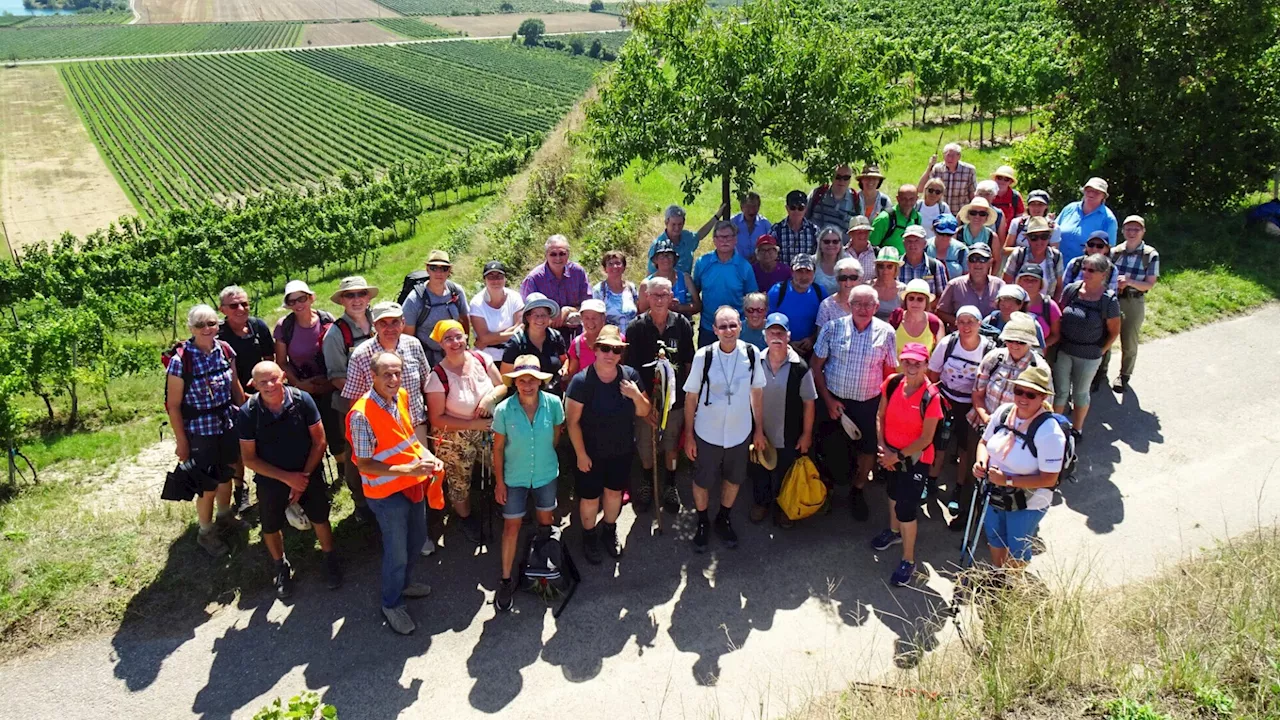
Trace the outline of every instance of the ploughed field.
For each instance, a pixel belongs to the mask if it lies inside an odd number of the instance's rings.
[[[503,12],[522,13],[540,13],[582,11],[582,4],[560,0],[375,0],[380,4],[403,15],[464,15],[491,14]],[[509,11],[503,8],[503,4],[510,4],[513,8]]]
[[[104,26],[28,27],[26,23],[13,28],[0,28],[0,59],[8,60],[101,57],[223,50],[277,48],[297,46],[303,27],[300,23],[251,23],[219,23],[180,25],[126,25]]]
[[[504,141],[508,136],[548,131],[588,87],[601,63],[588,58],[497,42],[457,42],[90,62],[64,65],[59,70],[91,134],[137,206],[147,213],[266,188],[330,178],[344,169],[379,169],[404,159],[461,152],[478,144]]]

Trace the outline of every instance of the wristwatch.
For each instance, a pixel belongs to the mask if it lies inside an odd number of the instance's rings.
[[[1006,486],[1011,487],[1013,486],[1014,482],[1013,478],[1010,476],[1006,476]]]
[[[895,450],[895,453],[899,461],[904,463],[906,462],[906,458],[900,450]]]

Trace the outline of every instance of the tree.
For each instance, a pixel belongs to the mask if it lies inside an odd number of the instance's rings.
[[[1280,154],[1280,13],[1274,0],[1058,0],[1058,8],[1072,34],[1064,54],[1070,58],[1069,75],[1044,127],[1028,139],[1015,155],[1026,186],[1040,185],[1075,194],[1083,179],[1095,174],[1110,180],[1111,204],[1137,211],[1153,206],[1176,208],[1219,208],[1263,182]]]
[[[587,54],[590,58],[599,58],[603,49],[603,46],[600,40],[597,38],[592,41]]]
[[[519,26],[517,33],[525,39],[523,41],[526,46],[534,46],[538,45],[539,41],[545,33],[545,24],[541,19],[535,18],[527,18]]]
[[[585,40],[580,36],[573,36],[568,40],[568,45],[573,55],[582,55],[585,50]]]
[[[514,7],[512,3],[503,1],[499,6],[500,13],[510,13],[514,12]]]
[[[604,5],[603,0],[591,0],[589,7],[589,12],[598,13],[604,11]]]
[[[732,189],[749,190],[758,162],[791,162],[801,166],[812,181],[827,176],[836,163],[878,160],[882,147],[898,135],[887,121],[905,103],[905,94],[888,83],[872,50],[872,38],[824,17],[813,4],[795,0],[755,0],[712,13],[704,0],[675,0],[670,3],[641,5],[632,15],[634,32],[619,54],[616,67],[586,110],[585,134],[606,178],[616,176],[639,158],[645,170],[670,161],[685,166],[684,199],[690,203],[707,181],[720,180],[722,201],[729,203]]]

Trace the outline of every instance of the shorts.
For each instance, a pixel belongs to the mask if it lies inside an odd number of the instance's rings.
[[[330,392],[313,396],[319,412],[325,432],[329,453],[336,456],[345,449],[345,413],[341,413],[333,407],[332,398],[336,393]]]
[[[1047,511],[1047,508],[1035,510],[1002,510],[993,505],[988,507],[984,519],[984,526],[989,546],[997,548],[1007,548],[1012,558],[1023,562],[1029,562],[1032,557],[1032,539],[1040,522]]]
[[[880,397],[876,396],[868,400],[858,401],[840,398],[846,415],[854,422],[861,432],[861,439],[852,442],[855,450],[861,454],[876,454],[878,450],[877,431],[876,426]]]
[[[683,407],[678,408],[672,408],[668,417],[668,422],[660,443],[660,451],[673,452],[678,448],[684,425]],[[643,459],[650,458],[651,453],[653,429],[643,419],[637,418],[636,423],[636,452]]]
[[[749,455],[750,439],[736,446],[727,448],[706,442],[695,434],[697,457],[695,466],[694,485],[708,491],[718,481],[722,479],[728,484],[739,485],[746,480]]]
[[[898,522],[907,523],[916,521],[921,496],[925,486],[929,465],[918,462],[904,471],[900,462],[899,469],[885,472],[887,478],[886,489],[888,496],[894,503],[894,513]]]
[[[944,422],[950,418],[951,426],[951,436],[945,443],[941,441],[942,425],[940,424],[935,434],[934,446],[937,460],[941,460],[941,455],[955,451],[967,449],[976,438],[976,434],[972,426],[966,417],[972,407],[972,403],[962,403],[947,399]]]
[[[575,493],[580,500],[598,500],[605,489],[618,492],[628,489],[634,453],[629,452],[623,455],[604,458],[592,456],[592,469],[585,473],[575,469],[576,477]]]
[[[442,441],[434,441],[435,454],[444,464],[445,479],[449,501],[454,504],[468,502],[470,495],[473,469],[484,447],[487,433],[479,430],[464,430],[460,431],[445,431],[438,434]]]
[[[201,488],[203,492],[216,491],[218,486],[230,481],[234,473],[234,466],[240,462],[240,452],[238,435],[232,430],[228,430],[220,435],[210,436],[188,435],[190,455],[194,465],[202,469],[208,469],[207,478]]]
[[[557,481],[553,478],[550,482],[542,486],[533,488],[522,486],[507,486],[507,501],[502,507],[502,518],[509,520],[522,518],[526,515],[529,498],[532,496],[535,509],[541,512],[550,512],[555,510],[557,505]]]
[[[257,493],[262,534],[271,534],[280,531],[286,524],[285,511],[288,506],[291,489],[286,483],[256,473]],[[313,524],[327,524],[329,520],[329,504],[326,494],[323,473],[318,469],[310,475],[310,483],[297,501]]]

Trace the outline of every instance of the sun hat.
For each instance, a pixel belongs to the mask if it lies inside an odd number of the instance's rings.
[[[398,303],[388,301],[375,304],[371,309],[372,322],[376,323],[381,319],[387,317],[403,317],[403,311],[402,306]]]
[[[1130,223],[1136,223],[1140,225],[1145,228],[1145,222],[1144,218],[1138,215],[1131,215],[1127,216],[1121,224],[1121,227]]]
[[[934,219],[933,224],[933,228],[936,234],[953,235],[958,231],[958,223],[956,217],[949,213],[943,213]]]
[[[1026,201],[1028,204],[1032,202],[1041,202],[1047,205],[1051,203],[1051,197],[1047,191],[1041,189],[1037,189],[1030,192],[1027,197]]]
[[[906,297],[911,294],[920,294],[926,296],[928,302],[932,302],[935,297],[931,291],[930,285],[928,281],[922,278],[917,278],[908,282],[900,295],[901,299],[905,301]]]
[[[441,250],[432,250],[429,254],[426,261],[426,265],[443,265],[451,267],[452,266],[448,252]]]
[[[1107,181],[1099,177],[1092,177],[1082,186],[1081,191],[1091,188],[1101,192],[1105,195],[1109,195],[1109,185]]]
[[[755,244],[756,250],[767,245],[769,246],[778,247],[778,241],[776,237],[771,234],[767,233],[757,239]],[[674,247],[672,247],[670,252],[675,252]],[[666,241],[669,245],[671,241]]]
[[[773,326],[779,326],[788,331],[789,333],[789,318],[784,314],[780,312],[775,312],[768,315],[765,322],[765,330]]]
[[[795,255],[792,261],[791,266],[793,270],[798,269],[803,269],[814,270],[816,266],[813,258],[811,255],[804,253],[800,253]]]
[[[513,364],[513,369],[503,375],[504,383],[511,385],[516,378],[528,375],[536,378],[544,382],[552,378],[553,374],[541,371],[541,362],[537,355],[530,354],[518,356]]]
[[[656,257],[658,255],[663,253],[678,254],[678,252],[673,242],[664,236],[658,239],[655,243],[652,255]]]
[[[498,260],[490,260],[483,266],[482,277],[486,277],[490,274],[496,272],[501,274],[505,277],[508,273],[505,264]]]
[[[435,324],[429,336],[432,340],[438,344],[449,330],[454,329],[465,330],[459,321],[452,319],[442,319]]]
[[[961,223],[967,224],[970,222],[969,215],[972,210],[987,210],[986,222],[983,224],[987,226],[993,225],[996,221],[996,215],[990,203],[984,197],[975,197],[970,202],[962,208],[958,216]]]
[[[842,428],[850,439],[854,441],[860,440],[862,436],[861,430],[856,424],[842,409],[840,415],[840,420]]]
[[[903,232],[903,238],[912,237],[916,237],[922,239],[926,237],[926,232],[923,226],[916,224],[906,226]]]
[[[976,243],[969,247],[966,257],[967,260],[975,255],[981,256],[989,260],[992,258],[992,254],[990,246],[985,243]]]
[[[1048,219],[1044,217],[1036,216],[1027,218],[1024,225],[1024,232],[1029,235],[1033,234],[1052,233],[1053,228]]]
[[[607,314],[607,308],[605,302],[599,299],[591,298],[582,302],[579,308],[579,313],[590,311],[596,312],[602,315]]]
[[[539,292],[535,292],[529,294],[526,298],[525,304],[522,309],[522,313],[526,314],[534,309],[541,308],[548,309],[552,316],[559,314],[561,309],[558,303]]]
[[[991,179],[1002,178],[1007,178],[1011,181],[1010,186],[1015,186],[1017,182],[1016,174],[1013,168],[1007,165],[1000,165],[991,175]]]
[[[614,325],[605,325],[600,331],[594,345],[610,345],[618,347],[627,347],[628,343],[623,340],[621,333],[618,327]]]
[[[852,232],[856,230],[872,230],[873,226],[869,219],[864,215],[857,215],[852,218],[848,231],[848,232]]]
[[[770,471],[776,469],[778,460],[777,452],[766,436],[763,448],[757,447],[754,443],[749,446],[749,461],[756,464],[760,465],[765,469]]]
[[[975,305],[965,305],[956,310],[956,317],[958,318],[963,315],[967,315],[980,322],[982,319],[980,310]]]
[[[311,529],[312,525],[304,510],[297,501],[285,508],[285,517],[288,524],[298,531],[305,531]]]
[[[929,361],[929,350],[924,344],[915,342],[906,343],[898,354],[899,361],[907,359],[925,362]]]
[[[1003,285],[998,292],[996,298],[997,301],[1002,298],[1014,298],[1024,305],[1028,300],[1028,296],[1025,290],[1021,287],[1012,283]]]
[[[378,295],[379,289],[375,286],[368,285],[364,277],[360,276],[350,276],[342,279],[337,289],[330,297],[331,303],[340,304],[341,296],[346,292],[358,290],[365,290],[369,291],[369,298],[372,299]]]
[[[788,192],[785,199],[785,203],[788,208],[795,206],[806,207],[808,201],[807,196],[802,190],[793,190]]]
[[[1010,319],[1006,324],[1000,334],[1000,340],[1026,343],[1030,347],[1039,348],[1039,341],[1036,329],[1037,323],[1028,313],[1016,312],[1011,314]]]
[[[1015,278],[1015,281],[1024,276],[1028,276],[1033,277],[1040,281],[1043,285],[1045,278],[1043,268],[1038,264],[1029,263],[1021,267]]]
[[[877,188],[884,183],[885,177],[881,172],[879,166],[875,164],[866,164],[861,171],[855,178],[859,183],[866,178],[872,178],[878,180]]]
[[[1044,395],[1053,395],[1054,393],[1049,371],[1040,364],[1025,368],[1011,384],[1015,386],[1019,386],[1033,390]]]
[[[875,263],[891,263],[901,265],[903,261],[902,260],[899,252],[895,247],[886,245],[880,249],[876,257]]]
[[[300,292],[308,294],[314,299],[316,295],[305,281],[299,280],[292,280],[286,284],[283,294],[282,309],[288,309],[287,299],[293,294]]]

